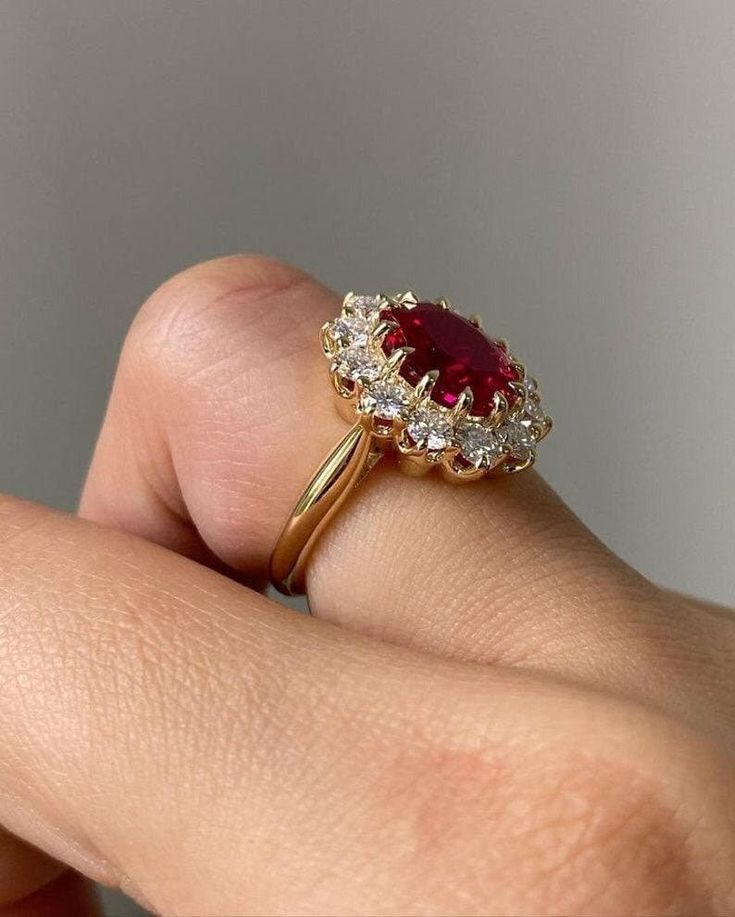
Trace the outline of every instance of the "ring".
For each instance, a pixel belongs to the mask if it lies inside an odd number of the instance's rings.
[[[537,443],[550,431],[552,422],[542,406],[537,382],[511,352],[506,341],[485,335],[478,316],[462,317],[447,300],[426,301],[409,291],[398,295],[349,293],[344,299],[340,316],[321,327],[321,345],[329,363],[329,374],[343,414],[354,425],[324,461],[304,491],[284,526],[271,558],[270,575],[273,585],[284,594],[301,594],[304,590],[306,562],[315,542],[348,495],[378,461],[389,452],[397,454],[400,470],[417,476],[438,468],[450,482],[471,482],[488,475],[515,474],[534,464]]]

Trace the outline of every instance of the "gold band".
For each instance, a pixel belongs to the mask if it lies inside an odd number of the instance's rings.
[[[305,489],[282,530],[271,557],[270,566],[270,580],[281,593],[288,595],[303,595],[307,560],[319,536],[352,490],[384,454],[375,437],[362,423],[356,423],[329,454]]]

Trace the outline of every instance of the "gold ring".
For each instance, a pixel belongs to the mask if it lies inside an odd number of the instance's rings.
[[[447,300],[425,301],[409,290],[399,295],[349,293],[344,299],[340,316],[321,327],[321,345],[329,363],[330,378],[343,414],[354,425],[322,464],[307,486],[283,528],[271,558],[270,573],[272,584],[286,595],[303,593],[307,559],[319,536],[354,487],[387,452],[396,452],[401,470],[417,476],[438,468],[450,482],[471,482],[488,475],[515,474],[534,464],[537,443],[550,431],[552,422],[541,406],[538,384],[511,352],[506,341],[484,334],[478,316],[462,317]]]

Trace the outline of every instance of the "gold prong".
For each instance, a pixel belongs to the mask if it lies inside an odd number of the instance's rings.
[[[393,422],[388,419],[378,417],[372,414],[371,419],[371,430],[375,435],[384,439],[392,439],[395,432]]]
[[[518,397],[515,403],[521,402],[521,404],[525,403],[527,394],[525,386],[521,382],[517,381],[509,381],[508,384],[511,389]]]
[[[452,306],[449,300],[443,297],[437,300],[437,304],[444,310],[451,310]]]
[[[451,416],[455,421],[466,416],[470,413],[474,400],[473,391],[468,385],[461,393],[458,398],[456,403],[452,409]]]
[[[441,450],[431,451],[427,450],[424,457],[426,462],[430,465],[434,466],[441,463],[445,455],[446,450],[440,449]]]
[[[484,476],[487,472],[485,468],[472,465],[464,466],[456,463],[456,455],[444,460],[442,465],[442,469],[445,479],[453,483],[469,483],[477,480]]]
[[[509,345],[507,340],[503,338],[495,338],[491,341],[502,349],[507,352],[509,348]]]
[[[468,319],[470,323],[479,329],[482,329],[483,326],[482,319],[477,313],[470,314]]]
[[[539,430],[537,436],[537,441],[539,441],[546,437],[551,430],[553,425],[553,422],[551,417],[547,415],[544,420],[539,426]]]
[[[356,295],[355,291],[350,291],[344,296],[342,304],[342,308],[345,309],[348,307],[351,307],[353,298],[354,299]]]
[[[330,333],[330,328],[331,322],[327,322],[320,328],[320,341],[323,351],[326,356],[332,356],[334,352],[334,343],[332,340]]]
[[[492,424],[496,424],[507,415],[508,409],[508,401],[502,392],[496,391],[493,396],[493,407],[489,418]]]
[[[421,401],[425,398],[429,398],[439,375],[439,370],[429,370],[421,379],[415,387],[415,396],[417,401]]]
[[[515,419],[520,417],[523,413],[527,400],[527,393],[525,387],[522,383],[515,381],[510,381],[508,384],[511,389],[517,396],[514,400],[508,416]]]
[[[422,452],[409,437],[407,432],[404,428],[396,438],[396,444],[400,453],[405,456],[419,456]]]
[[[535,450],[529,449],[525,456],[518,462],[507,462],[502,466],[502,470],[507,474],[516,474],[528,469],[534,464],[536,456]]]
[[[330,366],[330,376],[333,386],[339,395],[343,398],[352,398],[354,391],[354,386],[349,388],[347,387],[339,374],[337,364],[333,361]]]
[[[372,333],[373,338],[379,342],[384,338],[387,333],[400,327],[397,322],[387,319],[381,319],[375,327]]]
[[[361,403],[365,388],[362,382],[358,381],[355,384],[355,401],[356,403],[355,408],[358,414],[362,416],[370,417],[375,407],[368,404]]]
[[[398,295],[397,299],[402,303],[408,305],[415,305],[419,302],[418,295],[412,290],[410,289]]]
[[[398,370],[407,356],[414,352],[415,348],[409,347],[399,347],[391,353],[386,361],[383,374],[387,376]]]
[[[511,367],[517,372],[521,379],[525,378],[526,374],[526,368],[524,364],[518,361],[514,360],[511,363]]]

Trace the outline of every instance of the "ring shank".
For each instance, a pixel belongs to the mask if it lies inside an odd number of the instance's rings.
[[[348,432],[327,457],[305,489],[281,532],[270,560],[270,579],[277,590],[286,595],[304,594],[306,566],[309,555],[321,533],[349,494],[384,454],[377,445],[374,435],[358,422]]]

